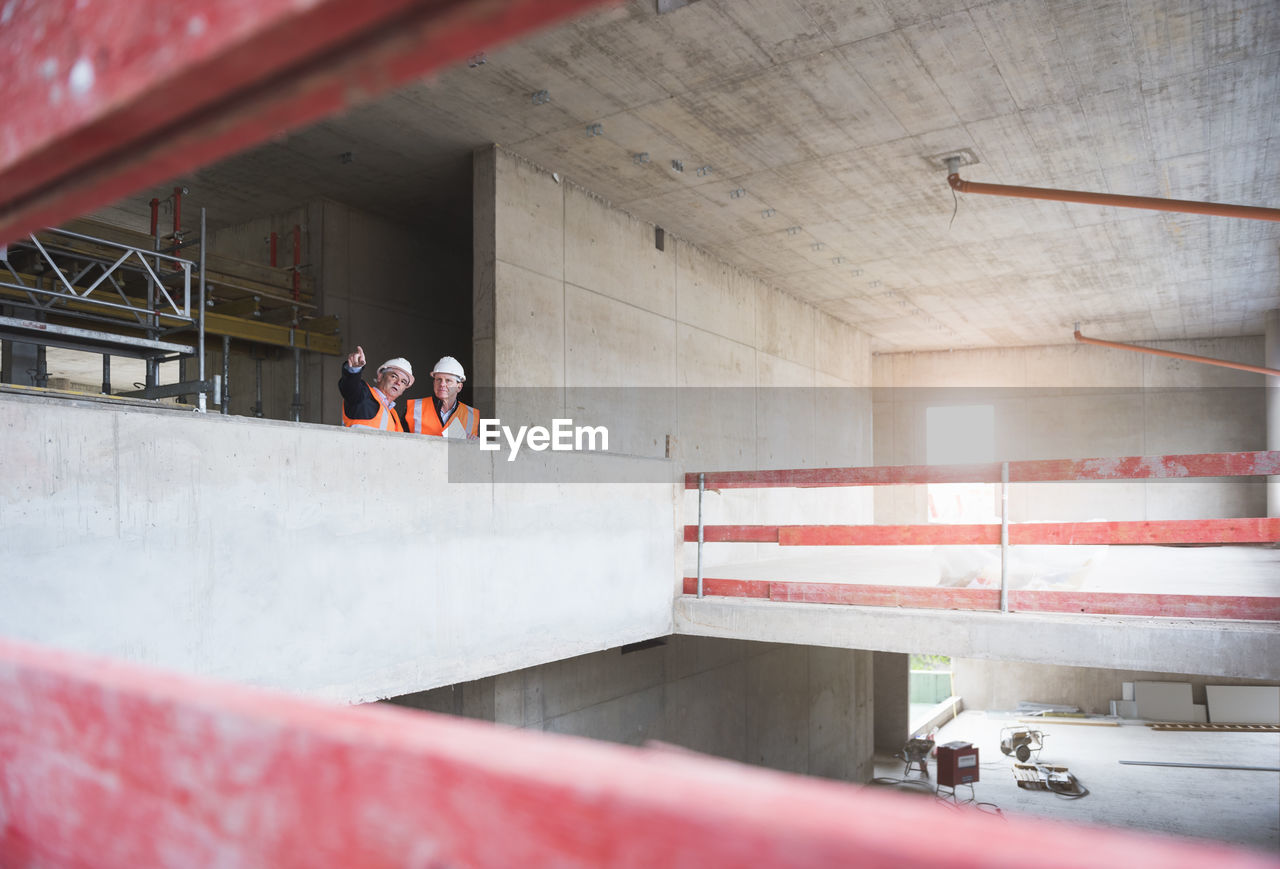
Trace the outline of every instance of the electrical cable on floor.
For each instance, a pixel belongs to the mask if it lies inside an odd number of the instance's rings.
[[[921,790],[932,794],[934,787],[933,783],[927,779],[919,778],[910,779],[904,778],[876,777],[871,780],[871,784],[884,786],[907,787]]]
[[[957,809],[965,805],[970,805],[987,814],[995,815],[1004,818],[1003,810],[996,804],[991,802],[970,800],[963,803],[957,803],[936,794],[936,787],[931,781],[921,778],[908,779],[904,778],[874,777],[869,784],[918,790],[924,793],[933,793],[935,797],[935,802],[943,804],[950,808]]]
[[[1083,798],[1090,793],[1089,789],[1082,784],[1073,774],[1071,777],[1071,783],[1076,789],[1072,791],[1057,788],[1053,782],[1047,782],[1048,789],[1060,798],[1071,800]]]
[[[1005,819],[1002,809],[997,804],[987,801],[979,801],[973,798],[959,802],[935,793],[935,801],[949,808],[958,809],[970,806],[984,813],[994,815]]]

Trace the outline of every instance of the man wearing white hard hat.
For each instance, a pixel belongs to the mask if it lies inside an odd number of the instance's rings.
[[[479,412],[456,399],[466,379],[462,365],[453,357],[445,356],[438,361],[431,373],[433,394],[431,399],[408,400],[406,404],[405,421],[408,432],[427,435],[460,438],[479,439]]]
[[[344,426],[364,426],[385,431],[404,432],[401,415],[395,408],[396,399],[414,383],[411,363],[400,356],[386,361],[377,369],[375,385],[367,384],[361,375],[366,360],[362,347],[357,346],[344,363],[339,388],[343,397],[342,420]]]

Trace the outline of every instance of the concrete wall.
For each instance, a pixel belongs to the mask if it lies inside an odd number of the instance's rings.
[[[357,430],[139,407],[122,400],[64,400],[0,393],[0,546],[6,566],[0,577],[0,634],[340,701],[366,700],[446,685],[671,633],[677,493],[673,485],[519,485],[490,483],[494,453],[480,453],[473,444]],[[594,455],[597,476],[646,460]]]
[[[566,178],[560,178],[496,146],[475,154],[474,276],[476,381],[501,387],[677,387],[806,388],[867,386],[871,377],[869,340],[863,333],[666,233],[661,251],[655,246],[655,226],[634,218]],[[730,452],[717,438],[690,438],[697,415],[676,407],[670,419],[687,455],[695,443],[722,450],[698,456],[709,468],[737,467],[764,458],[745,448]],[[753,432],[766,427],[768,414],[752,405],[734,423]],[[856,420],[846,449],[865,449],[869,444],[869,420]],[[805,392],[805,424],[821,418],[813,392]],[[657,441],[629,451],[665,454],[665,442]]]
[[[925,408],[946,404],[992,404],[996,412],[996,461],[1256,450],[1267,448],[1262,375],[1089,345],[885,355],[874,358],[876,465],[925,463]],[[1010,512],[1012,521],[1113,519],[1122,520],[1265,516],[1265,483],[1247,478],[1230,481],[1204,480],[1020,484],[1010,490]],[[920,522],[927,516],[925,487],[883,487],[876,491],[876,517],[879,522]],[[1262,338],[1153,343],[1160,348],[1261,366]]]
[[[956,690],[964,697],[967,708],[994,710],[1013,710],[1020,701],[1073,705],[1088,713],[1109,714],[1109,701],[1122,699],[1122,683],[1140,680],[1189,682],[1192,686],[1192,703],[1206,704],[1205,685],[1275,685],[1280,683],[1227,677],[1145,671],[1066,667],[1052,665],[969,659],[957,659],[952,662],[955,668]]]
[[[870,779],[872,750],[871,653],[848,650],[671,636],[662,643],[633,650],[614,648],[469,683],[392,699],[400,705],[494,721],[514,726],[635,745],[655,741],[766,767],[848,781],[866,782]]]
[[[870,343],[860,331],[665,232],[660,250],[654,225],[634,218],[594,194],[496,146],[474,155],[475,347],[477,381],[497,387],[503,416],[521,401],[520,387],[565,390],[561,405],[621,433],[616,449],[636,455],[670,456],[688,471],[870,464],[871,460]],[[712,493],[704,506],[707,523],[795,521],[806,515],[841,515],[851,522],[872,517],[869,492],[829,490]],[[777,548],[746,544],[707,545],[704,563],[769,557]],[[696,517],[696,498],[690,494],[685,515]]]

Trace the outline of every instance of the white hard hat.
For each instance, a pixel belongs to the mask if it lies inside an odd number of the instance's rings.
[[[398,357],[387,360],[376,370],[379,377],[387,368],[394,368],[400,370],[409,377],[409,386],[413,385],[414,377],[411,364],[404,357]]]
[[[466,378],[462,365],[453,356],[445,356],[438,361],[431,373],[433,377],[437,374],[447,374],[455,376],[461,382],[465,382]]]

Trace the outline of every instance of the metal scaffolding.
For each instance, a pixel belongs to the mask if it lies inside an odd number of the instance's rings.
[[[336,317],[317,317],[310,278],[303,274],[298,252],[291,268],[264,267],[216,256],[206,251],[204,211],[198,238],[185,239],[176,216],[182,188],[174,192],[174,233],[163,237],[155,228],[155,202],[151,235],[87,220],[74,221],[65,228],[41,230],[0,249],[0,339],[34,345],[41,360],[46,346],[103,354],[102,393],[148,399],[193,397],[198,410],[204,411],[210,398],[226,412],[231,341],[292,349],[295,385],[300,379],[301,351],[341,355]],[[146,381],[138,391],[112,393],[110,356],[141,358],[147,363]],[[206,334],[222,337],[222,375],[206,376]],[[158,365],[176,361],[180,367],[179,383],[158,385]],[[300,397],[296,388],[289,416],[301,419]],[[197,361],[197,377],[186,379],[186,360]],[[49,377],[40,362],[36,386],[43,386]],[[295,250],[301,235],[294,229]]]

